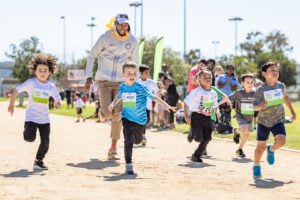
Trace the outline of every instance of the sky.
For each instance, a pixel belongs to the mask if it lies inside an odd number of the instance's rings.
[[[93,30],[93,38],[94,44],[99,36],[107,30],[106,25],[110,19],[119,13],[127,13],[129,16],[132,32],[136,29],[136,37],[140,38],[141,31],[140,8],[137,9],[137,27],[134,27],[134,8],[128,5],[135,0],[50,0],[0,0],[0,62],[10,60],[4,54],[9,51],[9,44],[18,44],[31,36],[35,36],[39,38],[44,52],[52,54],[59,58],[59,62],[63,62],[63,21],[60,17],[65,15],[66,33],[66,60],[68,64],[87,55],[86,51],[91,49],[91,29],[87,26],[91,21],[91,16],[96,18],[94,22],[97,26]],[[211,0],[207,1],[199,0],[186,0],[186,44],[187,52],[191,49],[201,48],[202,58],[215,58],[215,48],[211,41],[216,40],[220,42],[216,49],[217,56],[234,54],[235,23],[228,21],[229,18],[237,16],[245,19],[238,23],[238,42],[243,42],[250,31],[260,31],[265,35],[275,30],[279,30],[287,36],[290,44],[295,49],[288,56],[300,63],[300,29],[299,25],[300,15],[300,0],[290,0],[286,1],[278,0]],[[170,48],[183,54],[184,42],[183,38],[184,32],[184,23],[183,0],[143,0],[143,34],[145,38],[158,37],[164,37],[164,46]]]

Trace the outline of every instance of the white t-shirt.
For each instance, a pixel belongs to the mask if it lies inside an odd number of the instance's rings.
[[[82,108],[83,106],[83,102],[81,98],[80,98],[76,100],[76,108]]]
[[[144,81],[140,79],[139,80],[138,82],[147,87],[148,90],[152,93],[156,95],[159,90],[158,86],[156,84],[152,79],[148,79],[145,81]],[[152,101],[148,96],[147,101],[147,108],[148,110],[152,110]]]
[[[184,104],[185,102],[188,106],[190,111],[195,112],[209,116],[211,115],[211,108],[216,108],[218,107],[218,103],[217,101],[218,99],[217,94],[214,90],[206,91],[201,87],[198,87],[190,92],[190,93],[184,100]]]
[[[48,81],[46,83],[42,83],[36,78],[32,78],[30,79],[29,79],[25,82],[17,87],[16,89],[19,93],[23,92],[27,92],[28,96],[28,103],[26,111],[26,117],[25,121],[27,122],[29,121],[34,122],[39,124],[43,124],[50,123],[49,115],[48,102],[49,97],[51,96],[53,97],[55,101],[61,101],[61,98],[54,84],[53,84]]]

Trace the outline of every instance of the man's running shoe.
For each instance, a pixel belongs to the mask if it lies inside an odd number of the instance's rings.
[[[143,139],[141,143],[144,147],[145,145],[146,147],[147,141],[146,137],[143,137]]]
[[[262,176],[261,171],[261,167],[259,166],[253,166],[253,174],[254,178],[261,178]]]
[[[236,144],[240,143],[239,142],[240,135],[237,133],[237,128],[233,128],[233,139]]]
[[[35,160],[34,162],[33,169],[42,170],[48,170],[48,167],[46,166],[45,165],[43,161],[44,160]]]
[[[191,158],[191,161],[196,162],[203,162],[201,158],[199,157],[201,156],[197,156],[193,154]]]
[[[267,148],[267,160],[270,165],[273,165],[275,161],[274,152],[271,152],[270,149],[272,145],[268,145]]]
[[[247,156],[245,155],[242,149],[238,149],[237,151],[236,149],[236,154],[237,156],[243,158]]]
[[[121,158],[118,157],[117,150],[114,148],[110,148],[108,154],[108,160],[118,160]]]
[[[125,173],[131,175],[133,175],[134,174],[133,167],[132,163],[127,163],[125,167]]]

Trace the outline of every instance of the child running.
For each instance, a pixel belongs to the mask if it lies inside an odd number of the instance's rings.
[[[254,116],[253,103],[253,99],[255,91],[253,91],[254,83],[254,75],[250,73],[246,73],[241,76],[242,84],[244,88],[236,91],[228,97],[231,103],[236,105],[235,106],[236,117],[239,127],[240,128],[234,129],[233,130],[233,138],[234,142],[238,144],[239,142],[241,143],[240,144],[238,149],[236,151],[236,155],[241,158],[246,157],[245,153],[243,152],[243,148],[248,139],[250,133],[254,131],[253,128],[253,120]],[[227,99],[223,99],[219,104],[223,104],[226,100]],[[240,136],[242,133],[242,137],[241,142],[240,142]]]
[[[202,156],[209,142],[212,138],[211,136],[213,129],[212,130],[211,108],[214,108],[217,114],[218,118],[220,114],[218,108],[217,95],[215,91],[211,90],[212,80],[212,73],[206,70],[202,70],[197,73],[196,77],[200,87],[197,88],[191,91],[189,95],[184,99],[184,113],[186,122],[191,125],[191,130],[192,138],[196,141],[200,143],[198,147],[192,155],[191,160],[195,162],[202,162],[201,156]],[[192,111],[191,118],[189,117],[188,110]]]
[[[139,70],[140,76],[139,83],[140,83],[145,86],[146,86],[149,91],[155,95],[156,95],[159,89],[156,84],[153,80],[149,78],[150,76],[150,69],[147,65],[143,64],[139,67]],[[146,109],[147,115],[147,124],[150,123],[150,113],[152,110],[152,101],[148,96],[147,101],[147,105]],[[144,146],[146,145],[147,141],[145,136],[146,132],[146,129],[144,129],[142,144]]]
[[[123,101],[122,122],[123,124],[124,144],[125,142],[124,149],[126,164],[125,172],[128,174],[134,174],[132,163],[132,154],[133,144],[140,144],[143,138],[142,134],[144,131],[147,120],[146,106],[147,104],[147,97],[153,100],[157,103],[165,106],[167,110],[171,110],[176,111],[175,107],[172,107],[149,91],[147,88],[138,82],[136,82],[138,73],[138,68],[134,61],[127,61],[123,66],[123,71],[122,76],[126,79],[126,83],[120,85],[118,94],[108,108],[111,112],[117,104],[122,100]]]
[[[284,124],[285,117],[285,113],[283,103],[285,103],[292,115],[292,120],[296,120],[296,114],[292,106],[289,98],[286,92],[286,88],[284,83],[278,81],[279,75],[280,63],[276,62],[269,62],[262,65],[261,69],[262,75],[265,79],[266,82],[261,85],[257,90],[254,96],[254,110],[260,111],[258,118],[257,137],[257,146],[254,155],[254,160],[253,173],[254,177],[258,178],[262,177],[260,162],[263,153],[267,148],[267,160],[270,165],[273,165],[275,161],[274,152],[279,149],[285,144],[286,140],[286,132]],[[266,141],[269,139],[270,130],[271,131],[275,139],[274,145],[266,145]]]
[[[46,170],[49,168],[44,164],[43,160],[49,148],[50,122],[49,117],[48,100],[51,95],[54,98],[56,105],[60,107],[61,105],[61,98],[55,86],[47,80],[49,76],[54,75],[56,67],[56,58],[48,54],[40,53],[32,58],[28,67],[31,73],[32,73],[37,77],[29,79],[25,82],[16,88],[13,94],[8,108],[8,112],[12,115],[14,112],[14,106],[15,100],[18,94],[22,92],[27,92],[28,96],[28,103],[26,111],[25,128],[23,133],[25,141],[30,142],[35,141],[37,128],[39,129],[41,141],[36,155],[36,159],[34,163],[33,169],[39,169]]]
[[[77,117],[78,118],[75,122],[77,123],[80,122],[80,118],[82,118],[84,123],[86,119],[82,116],[82,109],[84,106],[83,102],[81,98],[81,94],[79,92],[75,94],[76,103]]]

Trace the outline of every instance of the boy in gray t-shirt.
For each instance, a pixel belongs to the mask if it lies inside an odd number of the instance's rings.
[[[240,157],[244,157],[246,156],[242,149],[247,141],[250,133],[253,132],[253,124],[252,126],[254,112],[253,107],[253,101],[254,93],[256,93],[252,90],[254,86],[254,75],[250,73],[245,73],[247,74],[243,74],[241,80],[242,80],[242,84],[245,88],[237,91],[236,91],[227,98],[232,102],[230,103],[235,104],[235,106],[236,118],[239,125],[239,128],[235,129],[234,130],[233,138],[234,142],[238,144],[239,142],[240,134],[242,134],[242,138],[239,147],[236,151],[236,155]],[[220,102],[221,105],[223,103],[227,100],[225,99]]]
[[[286,138],[286,132],[284,124],[285,114],[283,104],[284,102],[292,114],[292,120],[296,120],[296,114],[292,106],[289,98],[286,92],[286,88],[284,84],[278,81],[280,64],[276,62],[268,62],[261,67],[262,75],[265,79],[267,81],[259,87],[255,93],[253,102],[254,106],[254,110],[260,111],[258,118],[257,141],[258,141],[254,156],[254,164],[253,171],[254,177],[260,177],[262,176],[261,172],[260,161],[262,155],[267,147],[267,160],[270,165],[273,165],[275,160],[274,155],[274,151],[279,149],[285,144]],[[266,146],[266,142],[269,138],[270,130],[274,136],[275,140],[274,144]]]

